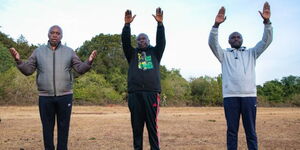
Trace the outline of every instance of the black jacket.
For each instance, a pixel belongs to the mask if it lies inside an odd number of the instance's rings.
[[[143,50],[136,48],[131,47],[131,35],[130,24],[126,24],[123,28],[122,35],[122,44],[125,55],[127,60],[129,64],[128,77],[127,81],[128,83],[128,92],[143,91],[161,92],[160,77],[160,73],[159,69],[160,63],[165,47],[166,42],[165,37],[164,27],[162,23],[158,23],[157,29],[156,40],[156,46],[154,47],[150,46]]]

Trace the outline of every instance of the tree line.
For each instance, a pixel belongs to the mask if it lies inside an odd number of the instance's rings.
[[[127,75],[128,65],[122,50],[121,39],[121,35],[117,34],[100,34],[84,42],[82,46],[75,50],[77,54],[83,61],[87,59],[92,50],[97,50],[98,55],[93,64],[91,71],[82,76],[74,72],[74,104],[102,105],[111,104],[126,104],[127,92]],[[222,76],[221,74],[216,77],[204,76],[192,78],[187,80],[182,77],[179,69],[168,69],[162,65],[160,66],[162,91],[161,96],[161,106],[222,106],[223,102],[222,93]],[[22,34],[16,41],[4,33],[0,32],[0,105],[29,105],[36,104],[38,95],[35,83],[35,75],[27,77],[20,73],[15,66],[15,63],[8,50],[11,47],[15,47],[20,53],[22,60],[26,60],[37,46],[28,44],[28,42]],[[259,105],[266,106],[300,106],[300,77],[291,75],[278,80],[278,79],[266,82],[262,85],[257,86],[258,101]],[[132,36],[132,45],[136,46],[135,35]]]

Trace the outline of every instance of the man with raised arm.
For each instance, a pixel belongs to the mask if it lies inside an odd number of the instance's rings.
[[[37,48],[29,58],[27,62],[22,61],[18,52],[14,48],[10,48],[10,51],[17,64],[17,68],[26,76],[32,75],[37,70],[36,80],[39,93],[39,109],[43,130],[44,146],[45,150],[54,150],[55,148],[53,140],[53,135],[55,123],[55,118],[57,118],[57,150],[67,150],[68,137],[72,104],[72,99],[73,95],[72,86],[73,76],[71,70],[73,69],[80,74],[83,74],[91,68],[91,65],[97,54],[95,50],[92,52],[87,61],[82,62],[73,50],[66,46],[61,44],[61,41],[63,34],[61,27],[55,25],[50,28],[48,34],[48,43]]]
[[[151,146],[151,150],[160,150],[159,141],[159,136],[157,120],[159,110],[160,94],[161,90],[160,79],[160,73],[159,69],[160,63],[165,47],[166,42],[164,29],[163,22],[163,12],[160,8],[156,8],[156,15],[153,16],[157,22],[156,47],[150,46],[150,41],[145,33],[142,33],[137,36],[137,48],[133,48],[131,45],[131,33],[130,24],[134,19],[136,15],[132,16],[130,9],[125,12],[125,24],[123,28],[122,35],[122,44],[125,55],[129,65],[128,76],[128,106],[131,113],[131,125],[132,125],[134,149],[137,150],[143,150],[143,132],[145,121],[148,131],[150,144]]]
[[[236,31],[230,34],[228,41],[232,48],[222,49],[220,46],[218,40],[218,26],[226,20],[224,6],[220,9],[215,19],[215,23],[211,30],[209,38],[209,45],[212,51],[222,65],[222,86],[224,107],[227,124],[227,149],[232,150],[236,150],[237,148],[238,133],[240,116],[241,115],[246,135],[247,145],[249,150],[254,150],[258,149],[256,130],[256,115],[257,99],[255,69],[256,60],[272,42],[272,28],[270,20],[270,5],[266,2],[263,8],[263,12],[259,12],[264,21],[264,31],[262,39],[252,48],[247,48],[242,46],[243,40],[242,35]]]

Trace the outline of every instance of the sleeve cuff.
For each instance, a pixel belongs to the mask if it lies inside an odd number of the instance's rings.
[[[264,24],[265,28],[271,28],[272,27],[271,24],[272,23],[268,24]]]
[[[213,33],[217,34],[218,32],[218,28],[212,27],[211,32],[212,33]]]
[[[17,60],[15,61],[17,65],[21,65],[22,64],[22,60],[20,59],[21,60]]]
[[[91,61],[86,60],[85,62],[90,68],[91,66],[93,62],[94,61],[89,62]]]

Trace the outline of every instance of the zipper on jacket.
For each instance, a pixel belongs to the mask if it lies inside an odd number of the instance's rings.
[[[54,96],[56,96],[56,91],[55,78],[55,49],[53,52],[53,84],[54,92]]]

